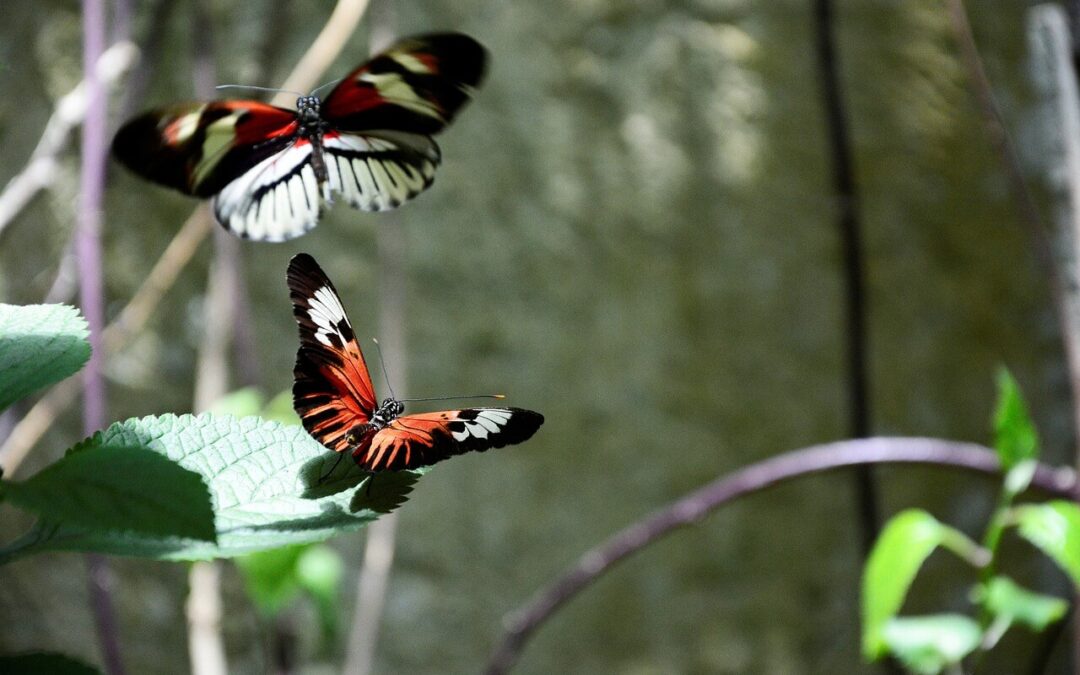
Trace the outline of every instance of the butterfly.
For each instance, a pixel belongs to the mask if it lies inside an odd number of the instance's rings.
[[[307,432],[325,447],[336,452],[349,452],[358,466],[369,473],[420,468],[468,451],[483,451],[523,442],[535,433],[545,419],[539,413],[519,408],[470,408],[404,415],[404,402],[391,397],[378,404],[368,369],[352,327],[333,284],[311,256],[302,253],[292,257],[286,274],[295,319],[299,325],[300,345],[294,370],[293,405]]]
[[[196,197],[211,198],[213,214],[222,225],[239,237],[264,241],[283,241],[300,236],[317,224],[323,203],[331,204],[336,193],[354,208],[370,211],[392,210],[431,185],[442,155],[432,136],[448,125],[482,79],[486,61],[485,49],[470,37],[454,32],[403,38],[349,74],[322,100],[313,95],[299,97],[294,111],[251,100],[226,100],[177,104],[143,113],[121,126],[112,143],[112,154],[124,165],[144,178]]]

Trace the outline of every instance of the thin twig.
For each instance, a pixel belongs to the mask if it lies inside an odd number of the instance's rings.
[[[91,356],[83,372],[83,411],[84,431],[87,435],[104,426],[106,418],[106,390],[102,367],[103,353],[101,349],[105,306],[101,241],[102,211],[105,183],[107,116],[106,88],[98,76],[98,67],[105,49],[106,18],[104,0],[83,0],[83,54],[85,93],[85,117],[82,136],[79,202],[74,243],[79,275],[79,300],[90,331]],[[91,607],[105,671],[110,675],[121,675],[124,671],[119,641],[117,622],[111,589],[111,574],[107,561],[102,555],[86,555],[87,579]]]
[[[695,522],[722,506],[744,496],[758,492],[798,477],[844,468],[883,463],[906,463],[956,467],[986,474],[1000,474],[999,463],[993,451],[976,444],[925,438],[867,438],[819,445],[783,454],[749,466],[714,481],[622,530],[581,556],[576,563],[519,609],[508,614],[504,622],[505,631],[489,662],[486,673],[493,675],[507,672],[516,661],[529,638],[552,614],[619,562],[677,529]],[[1070,468],[1056,469],[1040,464],[1031,483],[1033,487],[1056,496],[1075,500],[1080,499],[1080,485],[1075,471]]]
[[[223,241],[229,234],[220,228],[215,231],[214,246],[204,299],[202,328],[203,334],[197,351],[193,403],[194,413],[204,412],[228,390],[228,354],[234,318],[230,266],[235,263],[224,254]],[[193,562],[188,574],[189,595],[185,610],[192,675],[227,675],[228,669],[224,638],[221,631],[222,609],[220,564],[213,560]],[[192,15],[192,53],[194,94],[199,99],[213,99],[216,77],[213,46],[213,27],[206,0],[195,0],[190,4]]]
[[[374,671],[375,656],[396,545],[396,535],[399,522],[398,513],[394,512],[380,519],[367,528],[364,557],[357,581],[357,597],[347,643],[348,647],[342,671],[343,675],[368,675]],[[378,322],[382,355],[385,359],[386,377],[393,391],[405,392],[407,388],[407,356],[405,326],[407,249],[404,230],[397,214],[387,214],[385,223],[377,229],[379,296],[380,300]],[[371,52],[379,51],[393,40],[391,7],[385,3],[371,22]]]
[[[73,130],[82,123],[87,111],[87,78],[57,101],[56,108],[46,124],[41,137],[26,166],[7,183],[0,195],[0,234],[30,202],[39,191],[50,186],[60,174],[58,168],[59,156],[67,145]],[[113,45],[98,58],[93,72],[99,82],[105,87],[115,84],[132,66],[138,60],[139,50],[130,42],[124,41]]]
[[[846,111],[843,100],[835,46],[832,0],[814,0],[815,35],[818,67],[826,116],[837,216],[837,225],[841,241],[844,265],[845,355],[847,366],[848,429],[852,438],[867,437],[870,432],[869,376],[866,361],[867,348],[865,282],[859,213],[859,195],[854,176],[853,161]],[[855,471],[853,476],[859,520],[859,534],[863,556],[868,553],[879,528],[878,499],[875,479],[870,466]]]

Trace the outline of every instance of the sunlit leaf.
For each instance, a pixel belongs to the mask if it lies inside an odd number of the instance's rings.
[[[11,675],[99,675],[100,671],[93,667],[66,655],[48,652],[33,652],[24,654],[0,656],[0,673]]]
[[[18,550],[0,550],[0,559],[42,549],[90,551],[165,559],[200,559],[231,556],[293,544],[320,541],[341,532],[358,529],[389,509],[403,502],[420,472],[388,472],[370,478],[349,460],[326,450],[299,427],[289,427],[252,417],[242,419],[204,414],[196,417],[168,415],[127,420],[94,437],[90,442],[101,445],[150,448],[202,476],[210,491],[215,516],[216,544],[184,538],[139,536],[92,532],[84,528],[62,526],[54,530],[40,526]]]
[[[200,474],[182,467],[161,454],[145,448],[87,444],[68,454],[25,481],[2,483],[3,494],[14,504],[38,515],[43,521],[97,531],[127,532],[148,535],[183,537],[212,542],[216,535],[209,491]]]
[[[1042,631],[1049,625],[1060,620],[1068,609],[1068,603],[1062,599],[1030,591],[1021,587],[1007,577],[997,576],[990,580],[983,592],[987,609],[996,616],[1011,623],[1020,623],[1036,631]]]
[[[935,675],[959,661],[976,649],[981,642],[982,632],[977,622],[966,616],[955,614],[943,614],[931,616],[893,618],[883,627],[882,638],[887,650],[895,656],[911,671],[924,675]]]
[[[1019,533],[1056,562],[1069,576],[1075,585],[1080,586],[1080,504],[1059,500],[1040,504],[1025,505],[1015,509],[1014,514]]]
[[[863,652],[866,658],[873,660],[882,657],[887,651],[882,629],[900,610],[913,580],[925,561],[946,537],[946,527],[925,511],[913,509],[896,514],[883,528],[865,565],[862,587]]]
[[[1016,382],[1007,369],[1002,368],[997,375],[998,399],[994,419],[995,449],[1003,469],[1007,471],[1023,460],[1036,459],[1038,454],[1038,436],[1019,388]]]
[[[63,305],[41,305],[19,306],[0,304],[0,411],[16,401],[39,389],[62,380],[79,371],[88,360],[91,354],[86,322],[74,307]]]

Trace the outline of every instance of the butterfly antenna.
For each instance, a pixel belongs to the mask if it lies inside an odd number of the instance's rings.
[[[290,90],[263,87],[251,85],[229,84],[215,86],[215,89],[222,89],[233,88],[246,89],[278,93],[289,93],[294,94],[300,97],[304,97],[304,94]]]
[[[486,398],[498,399],[499,400],[505,399],[505,395],[501,394],[481,394],[479,395],[431,397],[420,398],[398,399],[402,402],[432,401],[453,400],[465,399]]]
[[[321,90],[333,85],[335,85],[345,78],[337,78],[318,87],[311,91],[310,96],[315,96]]]
[[[371,338],[375,345],[386,384],[392,398],[396,399],[396,398],[389,380],[388,374],[378,341],[376,338]]]

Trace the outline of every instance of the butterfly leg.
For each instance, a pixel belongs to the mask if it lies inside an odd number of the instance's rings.
[[[366,487],[365,494],[366,497],[370,497],[371,491],[371,486],[374,480],[375,472],[367,472],[368,476],[366,483]]]
[[[344,456],[344,453],[339,453],[337,460],[331,468],[331,469],[319,478],[318,484],[322,484],[334,471],[340,463]]]

